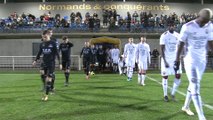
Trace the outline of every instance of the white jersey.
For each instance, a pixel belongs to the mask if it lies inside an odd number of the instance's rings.
[[[151,62],[150,59],[150,48],[148,44],[146,43],[139,43],[138,45],[137,43],[136,57],[138,63],[143,62],[148,63],[146,62],[150,63]]]
[[[136,46],[133,42],[132,44],[128,43],[126,44],[125,45],[124,50],[124,54],[126,65],[127,66],[128,66],[134,67],[135,65],[136,56],[135,58],[136,55]]]
[[[201,27],[197,24],[195,20],[193,20],[183,25],[183,26],[180,33],[180,41],[184,42],[185,44],[186,49],[185,54],[185,59],[184,57],[185,62],[197,64],[198,63],[202,63],[206,64],[207,45],[208,41],[209,41],[213,40],[213,34],[212,30],[213,28],[211,23],[210,22],[205,25],[206,26]]]
[[[118,61],[118,66],[123,67],[124,67],[125,62],[123,58],[119,58]]]
[[[113,63],[117,63],[118,59],[119,59],[120,51],[118,48],[115,48],[111,50],[111,56]]]
[[[174,33],[169,33],[171,32],[167,31],[163,33],[160,38],[160,45],[165,45],[165,52],[164,50],[165,59],[168,61],[173,61],[173,63],[176,58],[177,47],[179,42],[179,35],[178,33],[174,31]]]
[[[178,33],[174,31],[174,33],[169,33],[171,32],[167,31],[163,33],[160,38],[160,45],[165,45],[165,49],[164,53],[165,57],[166,60],[169,65],[169,67],[167,68],[165,67],[165,63],[163,59],[162,57],[161,59],[161,75],[164,76],[172,75],[176,74],[173,67],[175,59],[176,59],[176,54],[178,46],[179,40],[179,35]],[[182,69],[180,69],[183,67],[180,67],[180,68],[177,72],[177,74],[181,74],[182,73]]]

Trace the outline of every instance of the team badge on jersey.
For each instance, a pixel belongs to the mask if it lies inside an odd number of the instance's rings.
[[[46,45],[43,43],[42,46],[43,47]]]

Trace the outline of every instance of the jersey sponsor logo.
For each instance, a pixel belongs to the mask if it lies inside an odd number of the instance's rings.
[[[51,49],[47,48],[46,49],[42,49],[42,50],[44,54],[48,54],[52,52]]]
[[[69,48],[63,48],[60,50],[65,51],[69,50],[67,49]]]

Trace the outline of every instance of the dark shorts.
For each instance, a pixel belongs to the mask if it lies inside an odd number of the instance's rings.
[[[43,61],[40,65],[40,70],[44,70],[44,64]]]
[[[66,61],[62,61],[62,69],[65,70],[70,69],[70,62],[71,64],[70,60]]]
[[[97,60],[96,57],[92,57],[90,61],[90,64],[95,64]]]
[[[44,69],[44,74],[50,77],[53,77],[54,72],[55,68],[55,64],[47,64],[49,65],[43,64],[43,69],[44,67],[43,71]]]
[[[90,66],[90,59],[84,58],[83,59],[83,68],[86,68]]]

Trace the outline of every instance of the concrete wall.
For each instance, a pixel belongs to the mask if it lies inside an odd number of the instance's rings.
[[[0,56],[31,56],[33,55],[32,50],[33,43],[40,43],[40,39],[1,39],[0,42]],[[89,40],[91,38],[71,38],[70,41],[74,44],[74,48],[73,46],[71,55],[79,55],[82,47],[83,47],[85,41]],[[159,40],[157,39],[147,39],[147,43],[150,44],[151,51],[152,50],[155,48],[159,49]],[[127,44],[128,38],[120,38],[122,43],[122,50],[124,45],[126,42]],[[139,40],[135,38],[135,43],[138,43],[139,41]]]

